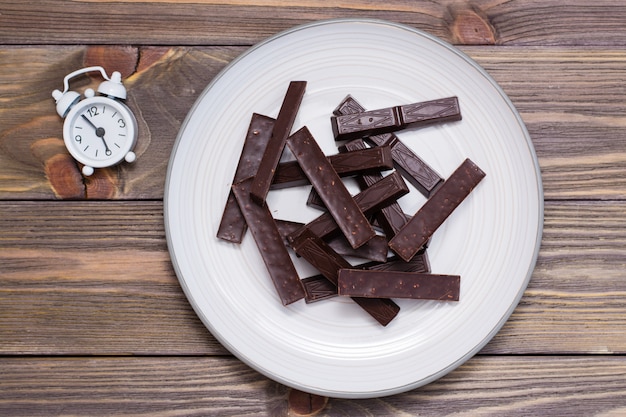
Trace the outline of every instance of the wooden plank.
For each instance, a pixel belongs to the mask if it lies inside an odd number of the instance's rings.
[[[7,417],[18,416],[87,415],[95,417],[107,415],[164,416],[194,415],[213,416],[270,415],[275,416],[294,415],[289,389],[270,380],[233,358],[192,357],[76,358],[4,358],[0,359],[3,376],[0,380],[0,414]],[[477,356],[442,378],[426,386],[388,397],[358,400],[330,399],[318,416],[325,417],[355,415],[369,416],[412,415],[444,416],[457,415],[529,416],[556,415],[566,417],[596,415],[609,416],[624,415],[626,392],[626,358],[601,356],[588,358],[574,357],[527,356],[499,357]]]
[[[287,28],[317,20],[344,17],[363,18],[372,16],[372,5],[361,1],[351,1],[337,7],[333,4],[318,1],[305,3],[294,1],[278,3],[272,2],[241,2],[229,5],[219,1],[206,0],[197,2],[164,1],[144,2],[124,1],[113,4],[106,1],[76,2],[70,3],[51,0],[43,0],[36,7],[15,1],[3,6],[3,12],[0,16],[0,38],[4,44],[60,44],[75,43],[76,38],[85,43],[114,44],[210,45],[251,45]],[[438,36],[450,39],[447,22],[453,19],[445,2],[411,3],[400,0],[377,3],[375,17],[420,27]],[[128,19],[120,19],[119,16],[133,16]],[[115,7],[115,14],[110,13],[111,7]]]
[[[113,199],[160,199],[163,195],[163,187],[168,160],[181,123],[198,96],[218,71],[242,52],[245,48],[142,48],[138,50],[100,47],[0,48],[0,80],[0,95],[10,101],[11,105],[0,107],[0,199],[102,198]],[[546,199],[626,199],[626,178],[619,174],[626,169],[624,102],[622,76],[626,68],[626,53],[623,49],[609,50],[593,50],[585,48],[551,48],[547,50],[523,47],[502,48],[481,46],[462,48],[489,72],[503,88],[520,112],[528,128],[539,157]],[[133,66],[125,81],[129,91],[129,102],[139,119],[138,159],[136,163],[98,171],[94,177],[84,179],[67,154],[61,140],[62,122],[55,112],[50,92],[62,86],[63,76],[81,66],[106,64],[107,68],[128,67]],[[84,78],[71,87],[81,90],[88,85],[96,87],[99,80]]]
[[[0,202],[0,341],[0,353],[65,354],[168,354],[226,353],[201,323],[185,297],[172,268],[165,240],[162,202],[21,202]]]
[[[623,318],[626,305],[626,282],[624,276],[626,253],[626,235],[623,225],[626,220],[626,207],[623,202],[596,202],[571,201],[567,202],[547,202],[546,207],[543,238],[537,266],[523,298],[514,313],[498,334],[483,351],[487,353],[515,353],[522,343],[524,353],[539,353],[555,350],[565,353],[572,352],[582,353],[579,348],[583,346],[586,353],[624,353],[626,346],[626,323]]]
[[[528,129],[538,155],[544,184],[545,199],[626,199],[626,177],[620,174],[626,167],[626,119],[624,115],[626,108],[623,98],[624,86],[620,76],[626,71],[626,54],[613,50],[532,48],[522,51],[516,48],[480,47],[466,47],[462,49],[479,63],[498,82],[520,113]]]
[[[55,202],[35,201],[0,201],[0,250],[13,249],[64,251],[103,251],[128,248],[136,251],[157,252],[167,252],[162,201],[141,201],[112,201],[108,202],[74,201]]]
[[[0,353],[5,354],[45,354],[88,355],[105,354],[119,355],[134,354],[197,354],[201,353],[222,354],[226,353],[201,323],[185,297],[172,269],[167,252],[153,252],[123,247],[105,250],[87,249],[83,250],[27,249],[3,249],[0,255],[0,307]]]
[[[164,241],[162,205],[161,201],[127,202],[75,202],[0,202],[0,313],[0,354],[105,354],[109,355],[140,354],[222,354],[227,353],[204,327],[186,300],[171,265]],[[626,282],[623,277],[626,254],[626,202],[555,202],[547,202],[542,247],[537,265],[526,293],[510,319],[483,352],[496,354],[589,353],[623,354],[626,350],[626,324],[623,313],[626,306]]]
[[[186,45],[251,45],[280,31],[315,20],[346,17],[359,18],[375,17],[414,26],[456,44],[549,45],[623,45],[626,41],[623,23],[626,19],[626,5],[618,0],[596,1],[592,4],[584,0],[547,5],[539,0],[526,0],[487,2],[474,2],[471,6],[451,0],[443,0],[428,2],[411,2],[400,0],[372,3],[362,0],[345,1],[338,5],[317,0],[304,3],[294,0],[277,3],[269,1],[225,2],[217,0],[171,1],[162,0],[138,2],[131,0],[113,2],[109,0],[70,2],[58,0],[43,0],[36,3],[4,0],[0,17],[0,38],[4,44],[74,44],[77,38],[81,43]]]

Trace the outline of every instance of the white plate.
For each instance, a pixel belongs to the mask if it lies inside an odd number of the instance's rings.
[[[412,28],[383,21],[342,19],[319,22],[287,30],[257,45],[229,64],[205,89],[183,123],[170,160],[165,193],[165,223],[170,254],[180,283],[197,314],[214,336],[238,358],[270,378],[300,390],[333,397],[362,398],[382,396],[405,391],[438,379],[471,357],[494,336],[518,304],[533,271],[541,238],[543,219],[543,200],[540,173],[532,143],[518,112],[492,78],[471,59],[443,41]],[[488,175],[435,234],[429,249],[432,272],[462,275],[459,303],[407,300],[398,300],[401,312],[386,328],[379,325],[350,300],[338,299],[306,305],[302,300],[286,307],[280,304],[251,235],[240,246],[218,240],[215,236],[252,112],[275,117],[290,80],[304,80],[309,83],[293,131],[306,124],[327,154],[337,152],[328,120],[332,110],[349,93],[369,109],[458,95],[463,121],[403,132],[398,135],[445,178],[468,156]],[[276,218],[307,222],[319,213],[304,206],[308,187],[270,192],[268,203]],[[425,199],[414,190],[400,201],[406,212],[415,212]],[[316,272],[303,261],[293,258],[302,277]]]

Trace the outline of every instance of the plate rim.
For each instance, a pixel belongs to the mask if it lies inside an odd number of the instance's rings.
[[[537,264],[543,233],[545,204],[541,171],[535,148],[527,128],[517,109],[502,88],[488,72],[467,54],[448,42],[423,30],[404,24],[376,18],[330,18],[297,25],[272,35],[253,45],[236,57],[217,73],[198,96],[180,126],[168,162],[164,187],[163,208],[166,240],[171,262],[180,285],[188,301],[196,314],[213,337],[238,359],[248,366],[272,380],[294,388],[315,394],[337,398],[355,399],[376,398],[402,393],[428,384],[446,375],[476,355],[503,327],[519,304],[527,288]],[[313,387],[304,387],[294,381],[282,377],[249,360],[218,332],[214,328],[196,303],[184,279],[173,248],[169,217],[169,195],[172,177],[172,169],[186,128],[204,98],[212,88],[231,68],[261,47],[283,37],[309,28],[344,23],[362,23],[388,26],[403,30],[428,39],[456,55],[475,69],[491,84],[510,109],[524,137],[535,171],[534,181],[537,187],[537,213],[538,223],[533,252],[525,278],[521,283],[519,291],[506,312],[488,334],[472,349],[452,363],[429,376],[412,383],[372,392],[336,391],[327,391]]]

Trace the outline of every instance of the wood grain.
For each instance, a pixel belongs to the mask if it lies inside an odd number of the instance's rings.
[[[166,45],[251,45],[282,30],[316,20],[335,18],[378,18],[414,26],[451,42],[466,44],[494,42],[500,45],[622,45],[626,43],[626,33],[623,29],[623,23],[626,19],[626,5],[618,0],[595,1],[591,4],[584,0],[548,4],[538,0],[489,1],[472,3],[456,0],[444,0],[425,2],[398,0],[374,3],[364,0],[349,0],[337,4],[319,1],[303,3],[298,1],[243,1],[233,2],[204,0],[186,1],[127,1],[93,0],[81,1],[43,0],[36,3],[4,0],[0,17],[0,37],[4,44],[74,44],[78,38],[83,44]]]
[[[227,353],[197,318],[182,292],[171,265],[164,238],[162,205],[161,201],[127,202],[0,202],[0,310],[0,354],[105,354],[110,355],[164,353],[186,355]],[[518,307],[503,328],[482,351],[489,354],[594,353],[623,354],[626,350],[626,323],[623,318],[626,307],[626,282],[623,278],[626,254],[626,204],[622,202],[555,201],[547,203],[541,253],[529,286]]]
[[[7,417],[72,415],[107,416],[127,415],[140,416],[294,416],[288,401],[290,390],[266,378],[234,359],[198,357],[186,358],[141,357],[135,358],[17,358],[0,358],[3,377],[0,382],[0,414]],[[375,399],[352,400],[329,399],[326,407],[316,416],[387,416],[426,415],[436,417],[463,415],[482,416],[524,416],[557,415],[564,417],[594,416],[613,417],[624,415],[624,399],[626,395],[626,360],[622,357],[598,356],[592,358],[536,356],[491,357],[477,356],[438,381],[402,394]]]
[[[621,75],[626,71],[626,55],[616,50],[554,48],[546,49],[526,49],[522,52],[516,48],[478,47],[467,47],[463,50],[485,68],[504,90],[520,113],[528,129],[538,155],[544,184],[545,199],[622,199],[626,197],[626,177],[620,174],[626,167],[626,104],[622,98],[626,91]]]

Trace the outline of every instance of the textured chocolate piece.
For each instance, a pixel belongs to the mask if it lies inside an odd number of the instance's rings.
[[[367,110],[350,95],[347,95],[332,112],[334,116],[340,116],[353,114],[365,112]]]
[[[326,211],[326,208],[323,202],[313,187],[311,189],[307,198],[306,205],[310,207],[315,208],[319,210]]]
[[[385,262],[369,262],[355,266],[355,268],[379,271],[394,271],[409,272],[430,273],[431,271],[426,250],[421,250],[411,261],[406,262],[396,257],[391,257]],[[303,285],[305,289],[305,303],[312,303],[334,297],[338,295],[338,288],[322,275],[316,275],[302,280]]]
[[[329,160],[337,173],[351,173],[356,174],[379,173],[393,168],[393,162],[391,150],[388,146],[374,148],[368,148],[364,147],[348,154],[344,153],[340,153],[329,156]]]
[[[362,173],[377,172],[393,169],[393,161],[390,147],[381,147],[364,149],[351,155],[341,154],[331,155],[327,157],[337,174],[341,177],[356,175]],[[311,184],[297,161],[290,161],[288,162],[283,162],[278,165],[272,182],[271,189],[279,189],[289,187]]]
[[[293,243],[293,249],[303,258],[320,271],[322,275],[328,279],[332,284],[336,286],[338,281],[338,270],[346,268],[353,268],[348,262],[334,251],[320,238],[305,229]],[[382,325],[385,326],[398,314],[400,307],[391,300],[382,298],[367,298],[353,297],[352,299]]]
[[[382,208],[374,213],[374,217],[389,239],[395,235],[407,222],[407,217],[396,200],[390,204]],[[358,185],[363,190],[370,187],[383,178],[383,174],[378,173],[358,175],[355,177]],[[365,142],[361,139],[356,139],[341,146],[340,150],[344,151],[348,154],[367,148]]]
[[[428,258],[426,249],[421,249],[411,260],[407,262],[395,256],[388,258],[386,262],[377,262],[373,261],[358,265],[354,268],[381,271],[419,272],[424,273],[431,273],[430,263]]]
[[[324,276],[320,274],[314,276],[302,279],[302,283],[305,290],[305,301],[307,304],[331,298],[338,296],[338,291],[336,286]]]
[[[338,294],[355,297],[392,298],[402,298],[447,301],[458,301],[460,293],[460,275],[445,275],[424,273],[393,271],[378,271],[358,269],[341,269],[338,273]]]
[[[304,172],[324,203],[327,209],[352,247],[357,248],[376,236],[376,233],[340,178],[307,128],[303,127],[287,139],[287,145],[297,160]]]
[[[245,219],[252,234],[271,278],[283,305],[287,305],[305,297],[304,289],[285,245],[272,216],[270,209],[265,205],[261,206],[251,200],[250,189],[253,179],[250,178],[232,186],[233,191]]]
[[[328,245],[339,254],[343,256],[351,256],[378,262],[386,262],[388,253],[388,240],[382,236],[376,236],[358,248],[352,248],[343,235],[339,234],[325,239]],[[298,232],[305,224],[297,222],[275,219],[276,224],[284,240],[285,245],[290,247],[291,244],[288,238],[289,234]]]
[[[292,242],[292,247],[296,253],[309,262],[313,266],[319,270],[322,275],[335,285],[337,285],[337,274],[339,269],[344,268],[351,268],[351,264],[333,250],[320,238],[316,236],[309,231],[305,231],[299,235],[297,239]]]
[[[339,116],[331,116],[331,124],[335,140],[348,140],[398,131],[410,127],[424,126],[435,123],[462,120],[457,96],[386,108]]]
[[[385,236],[377,235],[375,236],[363,245],[358,248],[352,248],[343,235],[337,235],[325,239],[331,248],[343,256],[355,257],[380,262],[384,262],[387,258],[389,250],[388,245],[388,240]]]
[[[389,242],[389,247],[398,255],[406,261],[410,260],[428,240],[435,231],[449,216],[486,175],[472,160],[466,159],[433,194],[409,221],[404,228],[397,233]]]
[[[438,173],[420,158],[394,134],[388,134],[371,136],[364,138],[368,142],[380,146],[387,145],[391,147],[395,166],[412,185],[425,196],[428,197],[444,180]]]
[[[354,196],[354,200],[362,212],[367,215],[387,205],[398,198],[408,193],[409,189],[399,173],[393,172],[378,182]],[[328,213],[324,213],[305,225],[301,230],[308,229],[316,235],[324,238],[337,231],[338,226],[333,217]],[[293,239],[298,232],[289,236]]]
[[[268,142],[271,136],[275,120],[269,117],[254,113],[251,119],[238,164],[236,169],[232,183],[235,184],[247,178],[255,176],[259,165]],[[230,189],[216,237],[235,243],[241,243],[246,230],[247,226],[233,193]]]
[[[290,134],[303,97],[305,92],[306,85],[306,81],[292,81],[290,83],[274,125],[271,138],[266,148],[251,187],[251,193],[253,200],[259,204],[265,204],[265,199],[270,188],[276,168],[280,160],[287,139]]]
[[[443,182],[443,178],[431,167],[425,162],[408,147],[393,133],[385,134],[366,137],[363,139],[372,145],[381,146],[390,145],[392,152],[392,156],[396,167],[411,184],[427,198],[437,186]],[[366,110],[352,96],[348,95],[337,108],[333,113],[338,116],[362,112]]]
[[[280,219],[274,219],[277,228],[279,232],[283,239],[283,242],[286,247],[291,247],[291,241],[288,236],[300,230],[304,225],[304,223],[299,222]]]

